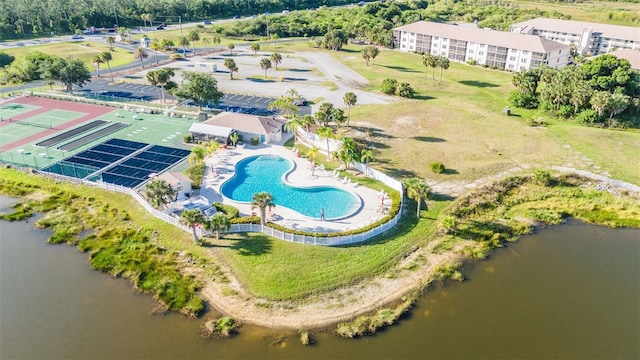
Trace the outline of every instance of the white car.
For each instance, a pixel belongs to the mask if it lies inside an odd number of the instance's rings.
[[[306,103],[306,99],[304,97],[300,97],[300,98],[294,100],[293,103],[296,106],[304,106]]]

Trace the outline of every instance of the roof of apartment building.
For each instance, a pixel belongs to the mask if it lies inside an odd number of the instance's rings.
[[[545,39],[539,37],[534,35],[530,35],[486,29],[475,28],[424,21],[419,21],[414,23],[394,28],[394,30],[409,32],[460,40],[477,43],[529,51],[540,53],[547,53],[569,48],[568,45]]]
[[[240,113],[228,112],[221,112],[204,122],[204,124],[211,125],[216,125],[222,127],[226,127],[233,128],[239,131],[254,134],[268,134],[281,127],[287,120],[277,117],[266,117]]]
[[[624,59],[628,60],[631,68],[636,70],[640,70],[640,50],[622,49],[610,52],[607,54],[616,56],[617,58]]]
[[[512,29],[520,28],[520,31],[525,31],[529,28],[534,28],[574,34],[581,34],[586,28],[590,28],[594,31],[601,34],[601,36],[613,39],[619,39],[636,41],[640,42],[640,28],[634,27],[585,22],[546,18],[541,17],[511,25]]]

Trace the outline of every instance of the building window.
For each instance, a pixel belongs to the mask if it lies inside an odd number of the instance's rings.
[[[442,46],[443,49],[446,49],[447,47],[444,43]]]
[[[441,55],[445,56],[446,55],[446,51],[442,51],[441,54]]]
[[[528,51],[523,50],[522,53],[523,55],[527,55],[528,53]]]
[[[434,37],[434,40],[439,40],[439,37]]]
[[[484,52],[483,51],[479,51],[478,54],[479,55],[484,55]]]
[[[522,63],[526,63],[527,59],[523,58],[521,60]]]
[[[516,57],[515,56],[511,56],[510,59],[510,61],[515,61],[516,59]]]
[[[513,69],[514,67],[514,65],[513,64],[509,64],[508,67],[509,69]]]

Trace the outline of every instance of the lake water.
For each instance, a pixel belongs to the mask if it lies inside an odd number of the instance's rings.
[[[243,325],[239,337],[221,340],[202,340],[199,335],[199,320],[190,320],[176,314],[151,315],[154,304],[152,297],[136,294],[128,282],[89,269],[86,255],[67,245],[46,245],[47,232],[36,229],[30,224],[0,222],[0,358],[48,359],[111,358],[210,358],[219,359],[252,358],[308,359],[321,358],[367,359],[520,358],[621,358],[636,359],[640,357],[640,230],[616,230],[581,224],[564,225],[543,230],[495,252],[489,260],[477,262],[463,271],[469,280],[431,289],[399,324],[379,332],[376,336],[355,340],[345,340],[326,333],[314,335],[317,344],[305,347],[299,344],[296,333]],[[8,199],[0,197],[0,208],[6,206]]]

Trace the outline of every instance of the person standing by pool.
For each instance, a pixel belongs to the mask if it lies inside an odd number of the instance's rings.
[[[323,208],[321,208],[320,215],[320,220],[323,221],[325,220],[325,213]]]

